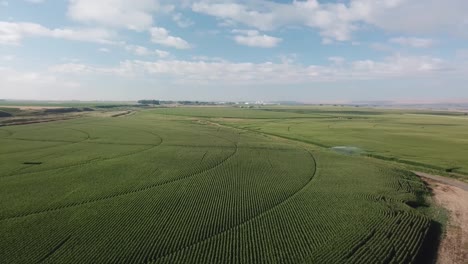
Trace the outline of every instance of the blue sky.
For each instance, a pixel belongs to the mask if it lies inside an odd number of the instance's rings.
[[[178,1],[156,0],[0,0],[0,98],[16,99],[79,100],[134,100],[145,98],[180,100],[292,100],[308,102],[338,102],[372,100],[389,100],[413,102],[456,101],[468,100],[468,0],[357,0],[299,1],[184,0]]]

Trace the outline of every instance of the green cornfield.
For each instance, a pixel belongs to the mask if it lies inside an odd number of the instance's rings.
[[[428,192],[421,180],[411,173],[374,158],[339,154],[316,146],[271,136],[275,133],[281,136],[287,133],[287,127],[311,126],[322,120],[320,116],[289,111],[221,110],[216,109],[186,110],[142,110],[132,115],[117,117],[88,117],[47,123],[0,127],[0,262],[6,263],[415,263],[431,227],[431,219],[418,208],[426,205],[425,198]],[[227,118],[217,122],[205,118]],[[270,129],[265,134],[255,127]]]

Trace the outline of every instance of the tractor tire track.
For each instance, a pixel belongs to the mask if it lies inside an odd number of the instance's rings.
[[[41,150],[59,147],[64,147],[75,143],[79,143],[82,141],[68,141],[46,140],[39,140],[23,138],[5,138],[3,139],[14,140],[18,140],[34,142],[38,142],[59,143],[71,143],[69,144],[61,144],[44,147],[41,147],[24,150],[13,152],[4,153],[0,153],[0,155],[7,155],[33,151],[37,150]],[[93,144],[104,144],[127,145],[138,145],[147,146],[151,144],[138,144],[128,143],[130,144],[122,143],[99,142],[88,142],[86,143]],[[89,125],[98,126],[113,127],[113,126],[98,124],[94,124],[90,122],[85,122],[83,123],[78,123],[79,126],[80,125]],[[160,138],[162,138],[158,135],[150,131],[144,131],[150,134],[155,135]],[[121,128],[130,129],[142,131],[143,130],[135,129],[136,128],[118,127]],[[81,132],[87,133],[88,132],[82,131],[78,131]],[[10,136],[14,134],[14,132],[10,132],[12,133]],[[73,126],[78,125],[74,124],[70,126]],[[119,126],[114,126],[117,127]],[[69,128],[72,129],[74,128]]]
[[[25,152],[29,152],[37,150],[43,150],[58,147],[62,147],[77,143],[80,143],[90,139],[90,135],[87,132],[76,129],[66,127],[63,129],[69,129],[77,131],[82,133],[86,135],[86,139],[79,141],[49,141],[39,140],[36,142],[47,142],[66,143],[71,143],[69,144],[61,144],[44,147],[33,148],[31,149],[23,150],[12,152],[4,153],[0,153],[0,155],[8,155],[21,153]],[[27,139],[7,138],[3,139],[14,140],[32,141],[36,141],[37,140]],[[11,135],[15,134],[14,133],[13,131]]]

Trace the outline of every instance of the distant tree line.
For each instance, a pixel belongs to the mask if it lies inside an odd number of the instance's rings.
[[[197,101],[185,101],[187,100],[181,101],[173,101],[169,100],[165,101],[161,100],[139,100],[138,103],[144,105],[171,105],[175,104],[184,105],[217,105],[220,104],[215,102]],[[235,104],[233,103],[222,103],[225,104]]]
[[[150,105],[160,105],[160,101],[158,100],[139,100],[138,102],[139,104]]]
[[[171,103],[168,104],[175,103],[185,105],[215,105],[215,103],[213,102],[194,101],[175,101],[177,102],[167,101]]]

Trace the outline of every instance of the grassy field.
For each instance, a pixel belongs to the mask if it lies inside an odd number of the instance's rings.
[[[0,127],[0,250],[0,259],[5,263],[324,263],[411,263],[420,261],[418,254],[433,225],[427,207],[427,189],[417,176],[378,159],[341,154],[328,150],[328,146],[350,145],[361,148],[366,152],[440,167],[457,166],[464,172],[463,162],[466,156],[451,160],[456,154],[447,152],[452,146],[459,154],[466,153],[462,143],[451,137],[466,138],[466,130],[462,129],[467,119],[463,116],[430,116],[423,114],[341,112],[333,110],[322,112],[311,109],[278,108],[267,110],[224,108],[168,108],[140,111],[132,115],[115,117],[85,117],[48,123]],[[453,124],[444,130],[441,122]],[[273,137],[268,134],[277,135],[291,140]]]
[[[468,181],[463,175],[468,175],[468,117],[465,113],[415,110],[394,110],[330,107],[278,107],[258,109],[234,109],[218,110],[214,116],[228,118],[213,120],[222,124],[251,131],[255,131],[309,143],[326,148],[345,146],[360,149],[361,154],[427,169],[433,170],[439,173],[460,173],[454,176]],[[200,109],[161,109],[157,111],[162,114],[201,116],[208,116],[209,108]]]

